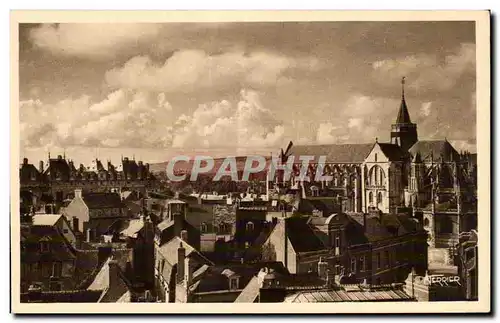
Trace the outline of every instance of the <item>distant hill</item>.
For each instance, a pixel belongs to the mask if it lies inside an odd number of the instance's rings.
[[[179,174],[190,174],[195,160],[190,160],[189,162],[185,161],[179,161],[175,163],[174,169],[174,173]],[[168,161],[164,162],[150,164],[150,172],[155,173],[166,172]],[[249,156],[236,156],[236,161],[238,173],[243,172],[246,161]],[[225,158],[214,158],[214,166],[208,174],[215,175],[218,170],[222,165]],[[265,171],[258,173],[259,178],[263,176],[263,179],[265,179]],[[269,165],[271,158],[266,156],[266,161]]]

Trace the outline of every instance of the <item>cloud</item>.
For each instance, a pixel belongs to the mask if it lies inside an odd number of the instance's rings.
[[[432,102],[424,102],[421,107],[420,112],[422,116],[427,117],[431,114],[431,112]]]
[[[257,148],[280,145],[283,139],[284,128],[274,117],[270,110],[263,107],[257,92],[248,90],[241,90],[241,99],[236,105],[225,100],[201,105],[195,110],[191,116],[181,115],[176,123],[179,127],[174,130],[173,147],[180,148],[189,148],[248,147],[253,147]]]
[[[359,94],[354,94],[349,97],[336,113],[335,117],[329,122],[320,123],[316,133],[316,143],[321,144],[334,144],[362,142],[372,142],[378,137],[383,136],[389,132],[390,126],[397,113],[398,101],[392,99],[375,97]]]
[[[21,139],[24,147],[62,147],[67,146],[160,148],[173,147],[180,148],[251,147],[258,148],[281,145],[285,128],[274,117],[271,111],[263,107],[257,92],[248,90],[241,90],[239,102],[231,102],[224,100],[201,105],[191,114],[182,114],[177,118],[173,117],[174,113],[173,108],[168,101],[168,95],[164,93],[125,90],[121,89],[110,93],[107,97],[97,103],[91,103],[89,97],[85,96],[75,100],[65,100],[52,104],[45,104],[39,100],[21,101]]]
[[[295,58],[263,52],[253,52],[249,54],[242,52],[228,52],[216,55],[210,55],[201,50],[182,50],[176,52],[162,64],[155,64],[149,56],[137,56],[131,59],[120,68],[115,68],[106,72],[105,77],[108,84],[113,87],[167,92],[193,92],[205,89],[224,89],[237,87],[241,88],[252,87],[257,88],[275,85],[282,78],[286,79],[285,72],[296,70],[315,70],[319,68],[319,61],[314,58]]]
[[[45,104],[39,100],[20,101],[21,142],[28,147],[61,146],[93,146],[116,147],[120,146],[131,147],[161,147],[168,146],[171,141],[171,129],[168,125],[171,121],[171,113],[172,109],[163,93],[150,93],[119,90],[111,93],[102,101],[92,104],[88,95],[74,100],[68,99],[52,104]]]
[[[446,91],[450,90],[456,86],[459,79],[466,74],[474,75],[476,58],[475,51],[475,44],[467,43],[463,43],[450,54],[446,56],[442,57],[432,54],[422,53],[391,59],[377,61],[372,64],[373,72],[373,77],[377,80],[382,80],[387,84],[393,84],[402,77],[406,75],[408,87],[425,90],[431,90]]]
[[[100,24],[96,23],[76,24],[44,24],[30,31],[30,39],[35,46],[58,55],[83,57],[97,59],[110,58],[121,52],[124,47],[136,46],[140,43],[150,40],[157,36],[163,27],[159,24],[149,23],[136,24],[116,23],[110,23]]]

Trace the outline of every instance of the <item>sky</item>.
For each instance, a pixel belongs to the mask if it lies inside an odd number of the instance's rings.
[[[88,163],[93,157],[118,162],[121,154],[150,162],[164,161],[174,155],[203,153],[217,156],[272,152],[292,141],[296,144],[363,143],[389,140],[390,124],[395,121],[401,99],[401,77],[406,77],[405,95],[412,121],[418,124],[419,139],[449,139],[457,149],[475,150],[476,116],[475,95],[476,91],[475,22],[320,22],[252,23],[20,24],[19,49],[21,156],[34,161],[47,158],[47,154],[64,154],[77,162]]]

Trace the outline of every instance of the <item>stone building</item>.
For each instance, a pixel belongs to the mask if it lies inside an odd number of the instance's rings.
[[[294,146],[283,156],[283,163],[293,156],[294,162],[290,180],[285,181],[282,172],[278,172],[272,183],[268,183],[270,196],[276,191],[287,192],[302,191],[303,197],[333,197],[343,212],[368,212],[373,208],[385,213],[412,212],[413,216],[422,221],[429,233],[429,242],[432,247],[446,248],[455,246],[458,241],[458,234],[476,228],[477,216],[477,174],[476,155],[465,152],[458,152],[447,139],[441,140],[422,140],[418,138],[417,125],[412,123],[404,92],[404,81],[401,102],[396,120],[391,127],[389,143],[383,143],[376,139],[374,143],[362,144],[345,144]],[[307,170],[310,181],[301,181],[299,177],[301,164],[299,156],[314,156]],[[319,182],[314,180],[317,171],[322,171],[323,175],[331,176],[332,180]],[[322,168],[317,166],[320,156],[325,156],[326,160]]]
[[[91,165],[86,166],[82,164],[76,165],[73,160],[60,155],[52,159],[49,154],[48,160],[39,162],[38,168],[29,163],[28,159],[24,158],[23,163],[20,167],[20,194],[25,205],[34,205],[38,207],[44,203],[56,203],[60,206],[66,200],[73,199],[75,189],[80,189],[84,192],[118,192],[132,190],[144,193],[149,189],[154,188],[157,182],[155,176],[149,171],[149,164],[126,157],[122,158],[120,165],[116,166],[109,161],[105,167],[102,161],[98,159],[93,160]]]

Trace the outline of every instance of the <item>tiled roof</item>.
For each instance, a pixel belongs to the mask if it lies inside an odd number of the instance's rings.
[[[128,237],[136,238],[138,236],[137,235],[144,226],[144,221],[141,219],[131,219],[128,224],[128,226],[124,230],[119,233],[122,235]]]
[[[382,151],[387,158],[391,161],[400,161],[404,159],[406,154],[405,153],[401,148],[399,145],[387,143],[378,143],[379,146]]]
[[[32,218],[33,227],[34,226],[54,226],[57,222],[62,216],[61,214],[35,214]]]
[[[419,141],[414,144],[409,150],[410,154],[414,157],[418,151],[420,154],[423,162],[430,162],[432,159],[436,162],[440,160],[443,155],[444,161],[457,161],[459,158],[459,154],[451,144],[446,140],[436,140],[434,141]]]
[[[412,299],[411,297],[401,290],[393,289],[395,290],[374,290],[356,291],[334,290],[301,291],[290,295],[285,298],[285,303],[309,303],[332,302],[358,302],[381,301],[408,301]]]
[[[188,208],[186,219],[193,227],[199,228],[203,222],[208,225],[213,225],[214,219],[214,205],[190,205]]]
[[[57,261],[74,260],[76,257],[75,251],[73,247],[55,226],[43,225],[38,226],[28,226],[29,231],[25,226],[23,230],[25,251],[21,255],[21,260],[24,262],[53,261]],[[39,252],[38,242],[45,241],[49,242],[50,248],[50,252]]]
[[[96,276],[94,280],[88,288],[90,290],[101,291],[102,295],[98,302],[116,302],[121,299],[123,302],[126,297],[124,298],[125,294],[129,292],[124,276],[120,272],[116,273],[120,276],[118,278],[112,281],[116,282],[116,286],[111,286],[110,275],[110,269],[109,267],[110,261],[114,261],[113,258],[108,258],[101,268],[99,272]]]
[[[290,155],[298,156],[306,156],[304,155],[320,157],[321,156],[326,156],[326,163],[362,163],[371,151],[373,144],[348,144],[316,145],[292,146]]]
[[[85,203],[89,209],[115,208],[120,208],[124,206],[118,193],[83,193],[82,197]]]
[[[326,249],[324,245],[311,228],[308,223],[308,217],[291,217],[286,219],[285,220],[286,230],[288,238],[293,247],[296,252],[304,252],[321,250]]]
[[[259,295],[260,289],[260,285],[257,277],[253,277],[250,281],[245,287],[238,297],[236,298],[235,303],[254,303],[257,298]]]
[[[178,237],[174,237],[173,239],[162,245],[158,247],[159,252],[163,255],[168,262],[173,265],[178,263],[178,258],[177,260],[178,253],[177,251],[181,243],[184,248],[185,248],[186,252],[186,257],[191,257],[196,259],[200,262],[204,264],[212,264],[212,262],[205,257],[194,248],[185,241],[184,241]]]
[[[39,297],[35,298],[31,298],[29,293],[25,293],[21,294],[21,302],[25,303],[26,302],[56,303],[93,303],[97,302],[100,297],[102,292],[100,291],[76,290],[71,291],[44,291]]]

